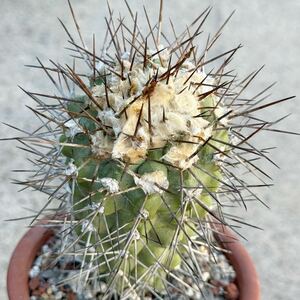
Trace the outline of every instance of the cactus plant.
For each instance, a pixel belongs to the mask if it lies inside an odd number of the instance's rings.
[[[107,295],[117,292],[120,297],[143,297],[149,291],[155,294],[163,294],[177,277],[175,271],[181,270],[191,275],[196,286],[201,279],[195,255],[199,255],[199,247],[204,244],[213,248],[210,223],[215,220],[234,229],[234,224],[242,221],[225,212],[223,208],[227,202],[241,204],[246,207],[247,201],[253,198],[259,199],[251,188],[268,185],[262,180],[260,184],[248,184],[242,176],[242,172],[269,177],[255,164],[258,159],[268,159],[268,149],[259,149],[251,144],[251,137],[264,130],[271,131],[276,121],[265,121],[255,116],[255,112],[294,97],[263,103],[265,91],[250,99],[244,99],[241,95],[260,70],[252,73],[240,81],[227,67],[240,45],[215,57],[208,58],[209,52],[217,40],[223,26],[201,46],[196,47],[195,43],[211,10],[207,9],[171,43],[162,31],[162,13],[163,1],[160,2],[159,21],[152,27],[145,8],[145,17],[150,31],[144,36],[139,26],[137,18],[125,0],[132,18],[132,27],[126,25],[124,19],[114,19],[111,7],[107,27],[106,41],[101,52],[96,54],[95,37],[90,51],[86,45],[70,3],[70,7],[81,41],[76,41],[62,23],[69,37],[72,53],[87,65],[88,71],[83,74],[76,72],[75,66],[63,65],[51,61],[52,66],[47,67],[40,61],[37,67],[45,71],[60,95],[48,95],[24,91],[37,102],[39,107],[31,109],[43,124],[38,130],[19,140],[39,158],[34,162],[36,170],[35,177],[19,183],[48,194],[49,200],[33,220],[47,213],[50,204],[58,200],[57,212],[65,213],[64,228],[61,234],[66,243],[61,253],[71,252],[75,243],[81,244],[83,250],[78,253],[87,264],[82,268],[79,280],[86,284],[90,277],[103,279],[107,284]],[[69,242],[70,235],[77,237]],[[52,102],[43,101],[51,97]],[[209,65],[218,66],[210,69]]]

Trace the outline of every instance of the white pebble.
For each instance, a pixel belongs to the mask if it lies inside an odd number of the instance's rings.
[[[40,272],[40,268],[37,266],[33,266],[29,272],[30,279],[31,278],[33,278],[38,276]]]
[[[60,291],[58,291],[55,296],[55,299],[58,300],[62,299],[63,297],[63,293]]]
[[[35,265],[39,267],[41,266],[43,258],[42,256],[38,256],[34,262],[34,266]]]
[[[53,292],[54,293],[58,292],[58,287],[57,289],[56,285],[52,284],[51,287],[51,288]]]
[[[51,251],[50,247],[46,244],[42,246],[42,251],[44,254],[50,252]]]
[[[203,281],[208,281],[208,280],[210,277],[210,273],[208,272],[203,272],[202,277]]]
[[[193,297],[194,293],[192,289],[191,288],[187,288],[185,291],[186,296],[191,297]]]

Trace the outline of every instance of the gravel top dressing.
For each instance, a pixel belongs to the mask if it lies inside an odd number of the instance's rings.
[[[90,272],[87,278],[87,274],[80,274],[80,269],[83,263],[80,255],[65,255],[57,256],[61,251],[63,245],[61,240],[55,236],[43,246],[36,258],[29,273],[30,300],[80,300],[103,299],[120,299],[116,291],[115,295],[105,296],[108,286],[104,281],[101,281],[101,275],[98,274],[98,280],[94,280],[96,272]],[[219,250],[213,247],[209,250],[205,245],[198,248],[202,255],[197,255],[198,264],[200,268],[198,285],[195,284],[188,271],[183,269],[174,270],[169,276],[169,280],[170,284],[165,294],[154,294],[150,292],[144,297],[145,300],[156,299],[174,299],[187,300],[191,299],[204,300],[221,300],[226,299],[233,300],[237,299],[238,293],[236,285],[233,283],[235,279],[235,272],[223,253]],[[87,279],[86,289],[80,290],[80,282]],[[177,280],[172,280],[172,273],[181,279],[181,283]],[[129,299],[141,299],[133,294]],[[74,253],[79,251],[77,244]],[[52,259],[56,257],[55,266]],[[184,289],[185,295],[180,294]],[[215,261],[214,265],[210,261]]]

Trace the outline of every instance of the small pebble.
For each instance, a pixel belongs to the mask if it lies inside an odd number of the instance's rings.
[[[39,287],[40,283],[40,280],[38,276],[37,276],[33,278],[29,281],[29,287],[31,290],[35,290]]]
[[[227,300],[237,300],[239,296],[239,292],[237,286],[233,283],[228,284],[230,285],[225,286],[225,293],[226,291],[225,298]]]
[[[204,272],[202,275],[203,282],[204,281],[209,281],[207,280],[211,277],[210,276],[209,272]]]
[[[38,298],[41,294],[38,289],[31,291],[31,296],[36,297],[38,300],[37,296]]]
[[[52,251],[51,250],[48,244],[46,244],[42,246],[42,252],[45,253]]]
[[[62,299],[64,295],[62,291],[58,291],[55,295],[55,300],[61,300]]]
[[[52,287],[48,287],[46,291],[46,292],[48,295],[52,295],[52,291],[53,292],[51,288]]]
[[[100,284],[100,291],[103,293],[106,291],[107,287],[106,283],[105,283],[101,281]]]
[[[43,256],[38,256],[34,262],[34,266],[35,265],[39,267],[41,266],[43,260]]]
[[[190,288],[186,288],[185,290],[186,296],[191,297],[189,298],[193,297],[194,294],[193,289]]]
[[[32,278],[36,277],[38,276],[40,272],[40,268],[37,266],[33,266],[29,272],[29,277]]]
[[[42,294],[46,294],[47,286],[45,285],[40,285],[39,288],[39,292]]]
[[[53,292],[54,293],[58,292],[58,287],[57,289],[56,285],[53,284],[52,283],[51,288]],[[48,283],[50,284],[49,281]]]
[[[70,291],[67,295],[67,300],[76,300],[76,298],[77,298],[75,293],[71,292]]]
[[[52,269],[47,269],[49,270],[42,271],[40,275],[43,278],[47,280],[47,279],[51,278],[55,278],[57,276],[56,272]]]
[[[41,299],[45,300],[49,300],[49,296],[45,293],[44,293],[42,294],[41,295]]]

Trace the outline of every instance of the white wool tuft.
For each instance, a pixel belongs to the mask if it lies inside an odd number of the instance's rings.
[[[100,182],[103,186],[109,193],[117,193],[119,190],[119,185],[118,181],[112,178],[102,178],[101,177]]]
[[[153,172],[147,173],[141,176],[140,178],[136,176],[135,175],[134,180],[137,186],[141,187],[146,194],[161,193],[163,193],[163,190],[168,188],[169,187],[169,183],[167,178],[163,172],[161,171],[155,171]],[[162,189],[160,187],[164,188]]]

